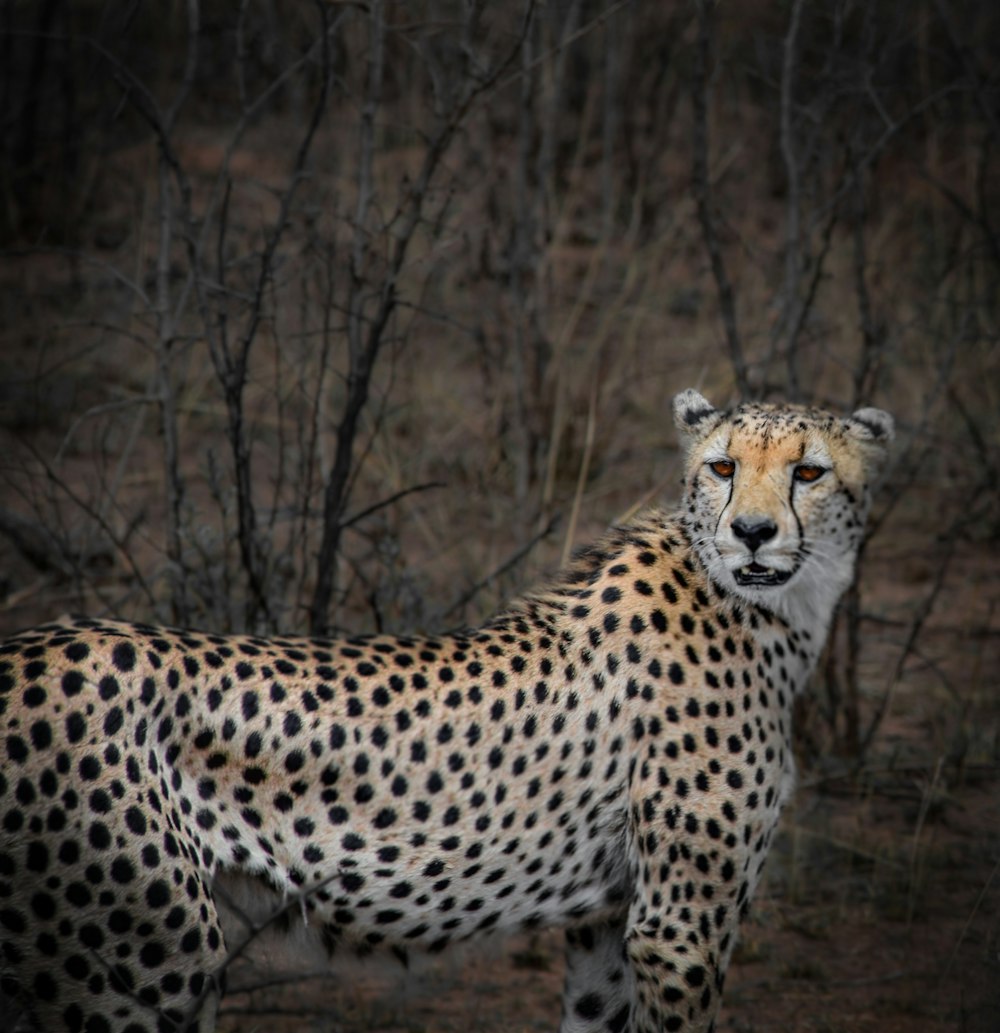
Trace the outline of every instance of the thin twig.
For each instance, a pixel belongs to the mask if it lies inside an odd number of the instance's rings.
[[[194,1027],[195,1022],[209,998],[224,984],[226,973],[233,963],[240,958],[257,938],[283,916],[301,908],[303,915],[309,898],[339,878],[345,873],[339,869],[304,890],[289,895],[280,906],[274,909],[263,922],[256,922],[239,907],[217,882],[213,887],[213,893],[221,898],[247,929],[246,935],[238,944],[227,950],[226,956],[206,980],[203,990],[192,1002],[178,1028],[183,1031]]]
[[[552,533],[561,518],[561,513],[556,512],[550,519],[546,525],[502,563],[487,575],[475,583],[465,591],[447,608],[435,615],[434,623],[438,625],[455,612],[460,610],[480,592],[519,563],[538,543]]]
[[[959,540],[962,530],[978,517],[976,507],[970,503],[941,537],[942,547],[934,562],[935,575],[930,589],[925,596],[912,620],[905,640],[867,730],[861,740],[858,755],[858,763],[862,762],[888,710],[896,687],[901,680],[906,662],[914,648],[922,630],[940,594]]]
[[[244,396],[250,356],[264,312],[264,293],[272,277],[275,255],[290,221],[292,201],[305,174],[305,166],[326,105],[332,75],[326,9],[322,3],[317,5],[321,21],[320,31],[322,84],[309,121],[298,148],[288,184],[281,196],[279,212],[259,260],[257,280],[250,308],[250,315],[235,353],[223,348],[211,349],[225,398],[228,418],[227,428],[233,459],[237,508],[237,531],[242,562],[249,589],[246,618],[247,627],[255,627],[258,614],[262,614],[269,627],[274,623],[265,574],[265,562],[256,528],[257,520],[252,487],[251,450],[245,423]]]
[[[572,553],[577,523],[590,466],[595,435],[598,388],[598,377],[595,375],[591,388],[587,417],[584,446],[581,462],[562,554],[562,563],[567,564]]]
[[[712,11],[714,4],[709,0],[696,0],[698,33],[694,50],[693,97],[692,191],[696,202],[698,217],[716,285],[732,370],[738,393],[745,400],[752,396],[746,361],[738,328],[734,294],[722,252],[714,211],[714,201],[709,166],[708,87],[709,75],[708,69],[713,39]]]
[[[794,146],[792,117],[795,64],[802,7],[802,0],[794,0],[790,11],[788,28],[783,43],[783,56],[780,101],[780,145],[786,177],[785,278],[782,307],[783,317],[775,322],[775,335],[780,337],[780,329],[790,330],[799,320],[793,317],[799,305],[799,287],[802,270],[800,230],[800,194],[798,157]],[[797,400],[799,395],[797,349],[789,334],[786,344],[786,366],[788,373],[788,390],[792,398]]]
[[[402,489],[383,499],[366,507],[343,522],[343,528],[348,529],[370,516],[410,495],[433,489],[446,487],[445,482],[427,482]]]
[[[947,963],[939,978],[937,988],[950,986],[949,977],[958,955],[958,952],[968,933],[972,923],[978,913],[1000,870],[1000,858],[995,863],[990,873],[978,895],[954,944]]]

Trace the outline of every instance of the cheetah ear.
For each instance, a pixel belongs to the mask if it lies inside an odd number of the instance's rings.
[[[887,447],[892,442],[894,435],[894,420],[890,414],[880,409],[870,407],[857,410],[848,418],[847,423],[849,433],[856,438],[866,443]]]
[[[877,476],[883,467],[888,454],[888,450],[894,436],[894,420],[886,411],[871,407],[858,410],[845,420],[846,429],[849,436],[860,445],[864,463],[870,476]]]
[[[673,401],[673,411],[675,424],[682,434],[696,440],[702,436],[716,424],[712,417],[719,415],[717,411],[707,399],[694,389],[686,389],[676,395]]]

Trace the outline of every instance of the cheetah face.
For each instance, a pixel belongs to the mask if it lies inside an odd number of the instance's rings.
[[[727,412],[718,411],[699,393],[689,390],[678,395],[674,404],[676,424],[687,437],[684,522],[711,577],[723,588],[794,620],[828,620],[837,599],[850,582],[870,500],[870,482],[877,471],[892,437],[892,417],[878,409],[862,409],[846,420],[823,411],[794,406],[748,404]]]

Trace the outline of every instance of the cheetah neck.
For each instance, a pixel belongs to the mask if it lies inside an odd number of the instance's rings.
[[[632,593],[642,592],[629,600],[640,613],[661,606],[671,627],[699,629],[705,619],[717,619],[720,613],[736,626],[750,624],[755,637],[765,644],[775,641],[793,641],[797,659],[785,662],[794,690],[802,689],[819,657],[839,591],[826,597],[821,592],[768,595],[762,592],[736,591],[724,568],[716,569],[695,546],[680,514],[652,509],[629,525],[613,528],[592,546],[578,553],[553,582],[523,597],[499,617],[501,621],[519,617],[534,621],[553,618],[568,636],[577,634],[581,620],[594,621],[606,601],[624,598],[623,586],[631,585]]]
[[[738,585],[711,540],[696,539],[686,521],[682,519],[680,523],[692,556],[720,592],[778,617],[792,629],[822,644],[827,637],[838,602],[853,580],[855,563],[853,552],[824,556],[822,564],[810,557],[786,585],[763,587],[746,587]]]

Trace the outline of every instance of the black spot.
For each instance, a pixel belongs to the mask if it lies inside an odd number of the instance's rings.
[[[31,899],[31,907],[33,912],[39,919],[48,920],[52,918],[56,911],[56,903],[48,893],[35,893]]]
[[[395,823],[397,819],[396,811],[390,808],[384,808],[379,811],[374,820],[373,823],[376,828],[383,829],[388,827]]]
[[[260,753],[263,747],[263,740],[260,732],[254,731],[248,737],[244,749],[245,756],[249,759],[256,758]]]
[[[40,872],[44,872],[48,868],[49,858],[48,848],[42,842],[32,842],[29,846],[26,862],[26,866],[29,871]]]
[[[591,992],[578,999],[574,1007],[575,1013],[582,1018],[588,1020],[593,1020],[599,1018],[604,1009],[604,1003],[602,997],[596,993]]]
[[[112,662],[114,667],[118,670],[125,673],[132,671],[136,664],[136,655],[135,650],[132,644],[128,642],[119,642],[114,648],[112,654]]]
[[[69,742],[74,743],[78,742],[86,735],[86,720],[79,711],[75,711],[66,717],[66,735]],[[10,752],[10,744],[14,741],[13,737],[8,742],[8,749]]]
[[[45,749],[52,743],[52,732],[51,727],[47,721],[36,721],[31,728],[31,739],[34,746],[37,750]]]
[[[24,698],[25,707],[31,708],[40,707],[47,697],[43,688],[39,685],[30,685],[24,692],[23,700]]]
[[[146,888],[146,903],[153,908],[161,908],[170,903],[170,887],[161,879],[156,879]],[[124,930],[116,930],[112,924],[112,919],[116,914],[123,915],[123,911],[113,913],[112,918],[108,919],[108,926],[115,932],[124,932]]]
[[[121,730],[124,722],[124,715],[121,707],[115,706],[106,714],[103,726],[104,734],[109,737],[114,736]]]
[[[90,809],[95,813],[109,813],[112,808],[112,804],[109,794],[103,790],[99,789],[92,792],[89,802]]]
[[[82,674],[76,670],[69,670],[62,676],[61,685],[64,695],[70,697],[77,695],[82,689],[84,682]]]
[[[80,908],[85,908],[90,904],[93,898],[90,890],[83,883],[75,882],[67,886],[65,893],[66,900],[75,907]]]
[[[153,968],[157,967],[163,963],[165,956],[165,951],[162,945],[157,941],[149,941],[143,945],[139,954],[139,958],[142,965],[146,968]]]
[[[695,965],[688,968],[685,974],[685,980],[689,986],[694,987],[700,986],[704,983],[705,975],[705,971],[703,967],[699,965]]]
[[[57,984],[50,974],[46,972],[41,972],[35,975],[33,983],[34,996],[39,1000],[44,1001],[50,1001],[55,999],[58,994],[58,988]]]
[[[88,835],[88,839],[90,843],[95,849],[104,850],[108,848],[111,844],[111,834],[107,827],[103,823],[95,821],[90,827]]]
[[[88,645],[82,642],[75,642],[67,645],[64,651],[64,655],[73,662],[80,662],[89,655],[90,649]]]
[[[112,880],[120,884],[126,884],[132,881],[135,877],[135,869],[130,860],[125,855],[119,855],[112,864],[110,872]]]

